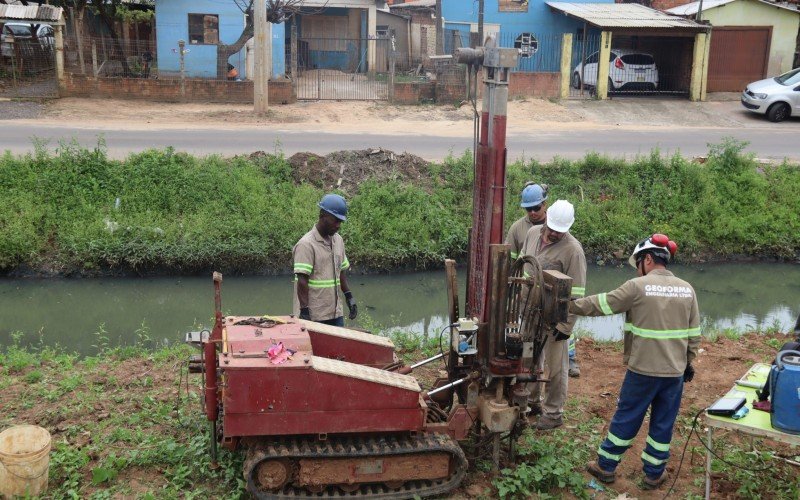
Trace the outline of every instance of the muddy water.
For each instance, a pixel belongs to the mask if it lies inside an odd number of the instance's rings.
[[[210,325],[213,314],[213,290],[211,278],[38,280],[0,280],[0,344],[9,345],[14,332],[21,332],[21,343],[57,345],[85,354],[97,352],[95,346],[129,344],[146,335],[153,344],[180,342],[187,331]],[[776,326],[785,332],[791,329],[800,310],[800,266],[787,264],[731,264],[674,268],[676,273],[693,284],[697,291],[701,312],[708,323],[716,327],[743,330],[764,329]],[[350,283],[358,301],[361,315],[357,325],[371,329],[400,329],[428,336],[438,335],[445,323],[446,298],[443,271],[394,275],[351,275]],[[290,313],[292,286],[290,277],[243,277],[227,276],[223,284],[223,307],[225,312],[240,315]],[[613,289],[632,276],[633,269],[589,267],[587,293],[596,293]],[[603,339],[620,339],[623,319],[618,315],[604,318],[582,318],[576,327],[581,331]],[[460,270],[460,283],[463,288],[465,273]]]

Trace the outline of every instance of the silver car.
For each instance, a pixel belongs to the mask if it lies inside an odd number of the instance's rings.
[[[800,67],[777,77],[761,80],[748,84],[741,98],[742,105],[749,110],[761,114],[765,114],[770,121],[779,122],[792,116],[800,116]]]

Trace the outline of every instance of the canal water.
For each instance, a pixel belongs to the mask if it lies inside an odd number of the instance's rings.
[[[213,283],[209,277],[15,280],[0,279],[0,345],[10,345],[13,336],[19,335],[21,343],[31,345],[56,345],[86,355],[95,353],[99,345],[130,345],[146,335],[155,345],[181,342],[185,332],[211,326],[213,315]],[[800,266],[788,264],[723,264],[672,268],[676,274],[693,284],[697,292],[701,312],[708,327],[744,331],[776,328],[786,332],[791,331],[800,309]],[[446,300],[444,271],[388,275],[351,275],[349,282],[359,305],[360,316],[355,325],[385,332],[398,329],[423,336],[436,336],[445,325]],[[238,315],[289,314],[291,310],[292,276],[251,277],[225,276],[222,289],[224,313]],[[586,294],[609,291],[635,275],[632,268],[589,267]],[[621,339],[623,320],[621,314],[609,317],[580,319],[576,327],[580,333],[600,339]],[[462,268],[460,274],[462,309],[465,272]]]

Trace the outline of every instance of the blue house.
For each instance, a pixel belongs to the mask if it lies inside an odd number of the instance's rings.
[[[544,0],[485,0],[484,13],[484,35],[495,34],[501,46],[510,47],[514,46],[524,50],[517,71],[557,71],[560,63],[561,38],[564,33],[571,33],[575,35],[575,42],[578,46],[583,39],[584,24],[575,18],[566,16],[550,8]],[[457,30],[461,46],[470,46],[470,33],[478,33],[478,2],[459,0],[442,0],[442,14],[447,32],[445,39],[445,52],[449,54],[453,43],[453,35]],[[604,3],[615,4],[614,0],[572,0],[573,3]],[[597,40],[599,30],[591,28],[587,30],[587,40]]]
[[[231,44],[237,40],[245,27],[245,15],[233,1],[207,0],[155,0],[155,8],[158,70],[160,75],[177,75],[180,71],[180,56],[178,46],[179,39],[186,42],[185,65],[186,76],[200,78],[217,78],[217,47],[218,43]],[[283,24],[269,24],[271,44],[272,64],[270,77],[275,78],[285,74],[285,28]],[[230,57],[228,62],[236,68],[241,78],[248,78],[246,46],[238,53]]]

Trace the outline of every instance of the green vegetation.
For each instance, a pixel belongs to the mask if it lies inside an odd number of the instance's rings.
[[[122,348],[97,347],[97,355],[81,359],[58,348],[43,347],[29,348],[19,345],[20,335],[12,334],[12,344],[0,350],[0,429],[19,423],[33,423],[47,428],[53,436],[47,498],[84,498],[96,500],[109,498],[166,499],[189,498],[246,498],[242,467],[243,455],[219,448],[219,469],[211,470],[208,445],[208,426],[200,407],[199,375],[186,374],[186,360],[197,351],[185,345],[151,350],[144,331],[135,345]],[[592,403],[587,397],[571,396],[565,407],[566,427],[550,432],[525,431],[518,442],[518,460],[483,483],[481,478],[491,465],[484,460],[476,460],[459,497],[484,488],[494,488],[484,494],[489,498],[554,498],[558,497],[615,498],[619,484],[600,486],[582,471],[604,437],[606,421],[590,410]],[[735,466],[714,460],[715,488],[743,498],[797,498],[800,492],[794,469],[784,460],[799,461],[794,449],[787,447],[776,449],[760,439],[741,439],[725,434],[716,440],[715,451]],[[674,494],[675,498],[693,498],[702,491],[703,463],[704,450],[696,436],[690,441],[683,466],[694,479],[680,481]],[[672,464],[676,467],[693,422],[690,416],[699,409],[691,407],[676,423]],[[408,353],[417,360],[435,351]],[[634,453],[627,453],[626,461],[638,461]],[[765,347],[771,348],[770,338],[761,339]],[[756,471],[769,465],[769,473]]]
[[[282,155],[224,158],[217,156],[198,158],[169,149],[144,151],[121,161],[109,159],[102,143],[90,150],[67,144],[50,153],[40,146],[32,154],[17,156],[7,152],[0,160],[0,270],[52,274],[168,271],[185,274],[213,268],[244,272],[288,272],[292,246],[314,223],[322,190],[309,184],[295,184],[290,164]],[[518,192],[528,178],[551,184],[551,199],[566,198],[576,204],[578,217],[573,232],[582,242],[588,255],[606,260],[625,255],[642,236],[660,230],[679,242],[681,260],[735,256],[793,258],[800,244],[800,166],[788,164],[764,167],[742,152],[743,144],[728,142],[712,147],[706,164],[696,164],[679,156],[663,157],[657,152],[629,161],[590,154],[580,161],[527,162],[508,165],[507,223],[523,215],[517,204]],[[472,160],[468,154],[429,166],[432,183],[426,188],[405,179],[400,171],[396,180],[360,182],[356,192],[345,193],[351,205],[351,216],[342,229],[351,262],[360,269],[421,268],[439,266],[445,257],[464,258],[471,216]]]

